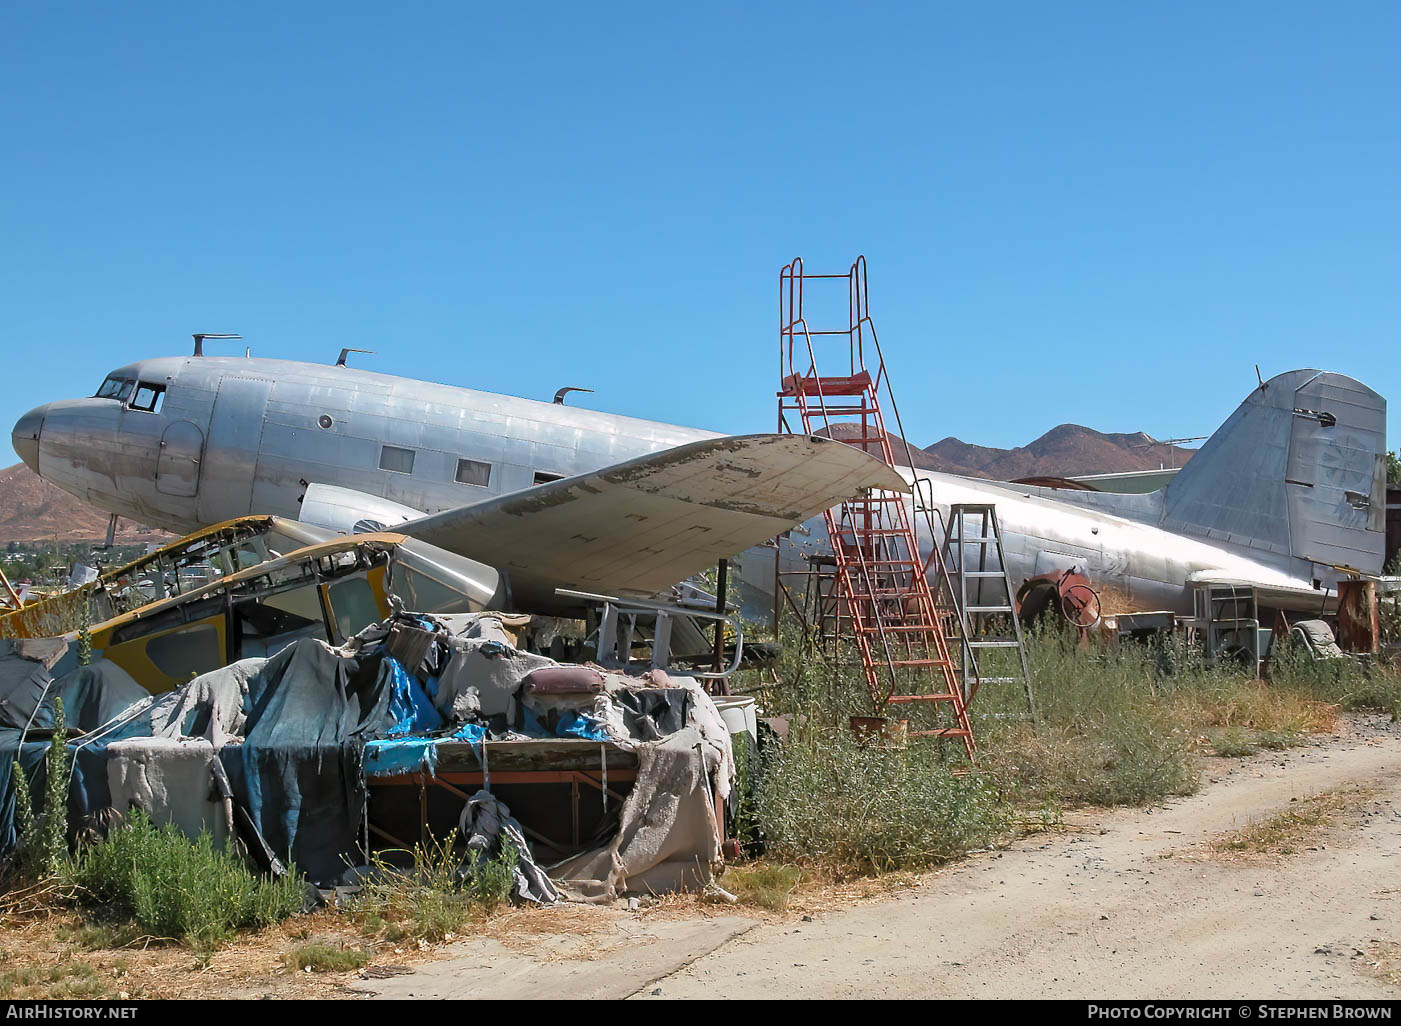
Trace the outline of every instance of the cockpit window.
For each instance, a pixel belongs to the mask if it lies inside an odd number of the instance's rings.
[[[96,395],[99,398],[115,399],[124,402],[130,395],[135,383],[134,379],[117,376],[109,376],[103,383]]]
[[[129,404],[130,409],[148,412],[159,412],[165,391],[165,385],[155,385],[143,382],[137,386],[134,394]]]

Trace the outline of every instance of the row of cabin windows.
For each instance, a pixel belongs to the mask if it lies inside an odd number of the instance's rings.
[[[483,487],[489,486],[492,467],[490,463],[464,458],[460,458],[457,462],[455,477],[457,483]],[[382,445],[379,462],[380,469],[396,473],[411,474],[414,466],[415,450],[387,445]],[[565,475],[537,470],[533,483],[537,485],[560,479]]]

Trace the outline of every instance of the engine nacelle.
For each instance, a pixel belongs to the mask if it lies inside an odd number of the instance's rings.
[[[298,518],[302,522],[348,534],[355,534],[394,530],[398,525],[424,516],[421,511],[385,498],[375,496],[353,489],[313,482],[306,489]]]

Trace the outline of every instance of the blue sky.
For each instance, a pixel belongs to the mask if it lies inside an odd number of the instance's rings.
[[[13,361],[0,412],[6,426],[37,402],[93,391],[108,368],[138,357],[186,352],[191,331],[240,331],[258,355],[331,361],[342,345],[378,350],[358,362],[375,369],[546,399],[562,384],[597,388],[577,404],[723,431],[767,430],[774,424],[777,270],[796,254],[813,270],[844,270],[859,252],[869,259],[872,306],[912,441],[925,445],[951,434],[987,445],[1021,445],[1063,420],[1163,437],[1209,434],[1264,373],[1311,365],[1346,372],[1401,401],[1395,330],[1401,318],[1401,61],[1401,6],[1394,3],[1056,4],[261,4],[41,4],[15,0],[0,14],[0,347]]]

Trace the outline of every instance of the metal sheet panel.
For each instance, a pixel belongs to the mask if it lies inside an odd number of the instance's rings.
[[[888,466],[850,446],[826,439],[797,435],[755,435],[704,440],[635,459],[598,472],[566,479],[398,526],[397,530],[494,566],[509,574],[517,596],[525,588],[537,593],[559,587],[614,593],[655,594],[726,557],[734,556],[868,487],[907,491],[905,481]]]
[[[1377,511],[1385,511],[1385,477],[1377,473],[1385,458],[1385,401],[1376,393],[1345,376],[1321,373],[1294,391],[1286,489],[1293,555],[1325,564],[1346,565],[1379,572],[1384,553],[1384,528]]]
[[[167,495],[189,497],[197,494],[201,473],[204,439],[204,435],[196,424],[187,420],[180,420],[169,425],[162,435],[157,463],[156,484],[157,490]]]
[[[273,383],[270,378],[232,374],[226,374],[221,381],[210,422],[198,502],[199,515],[206,523],[249,514],[256,466],[260,446],[266,405]]]

